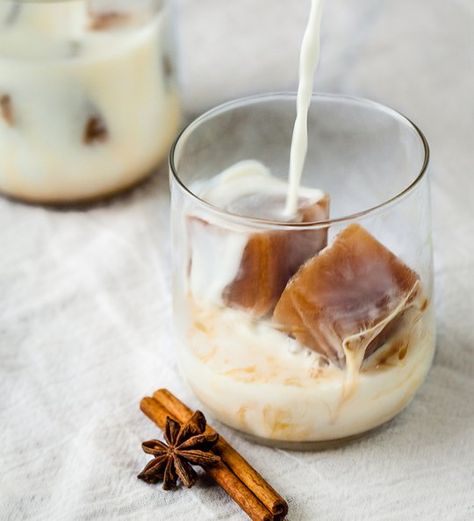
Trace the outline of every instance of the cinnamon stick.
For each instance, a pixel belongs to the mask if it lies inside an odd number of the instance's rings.
[[[272,514],[284,518],[288,512],[288,506],[286,502],[264,479],[220,434],[219,439],[215,447],[215,451],[238,478],[247,486]],[[154,397],[157,401],[171,412],[180,422],[185,422],[192,416],[193,412],[182,402],[167,389],[160,389],[154,393]],[[206,431],[210,433],[215,433],[214,429],[208,425]]]
[[[252,521],[275,521],[275,517],[259,500],[247,486],[243,484],[240,480],[227,466],[223,461],[216,465],[205,469],[207,475],[218,485],[245,511]],[[141,400],[140,406],[141,410],[163,431],[166,424],[166,418],[170,417],[181,422],[180,418],[155,399],[150,397],[146,397]]]

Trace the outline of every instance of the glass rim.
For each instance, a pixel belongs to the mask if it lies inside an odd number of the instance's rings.
[[[375,108],[404,121],[418,136],[424,152],[424,159],[420,170],[411,182],[400,191],[388,199],[374,206],[357,212],[339,217],[311,222],[297,223],[291,223],[255,217],[239,215],[225,210],[204,200],[192,191],[180,178],[175,162],[175,156],[177,148],[181,141],[203,122],[229,109],[269,100],[294,100],[296,109],[297,92],[276,92],[248,96],[225,102],[214,107],[200,115],[183,128],[175,140],[169,152],[169,167],[171,179],[175,181],[182,191],[207,210],[227,220],[242,224],[283,229],[310,229],[325,228],[332,225],[350,223],[379,213],[398,203],[411,194],[426,176],[430,160],[430,149],[429,144],[425,136],[418,126],[410,119],[400,112],[383,104],[366,98],[341,94],[321,93],[313,93],[312,102],[318,99],[349,101],[360,103]]]

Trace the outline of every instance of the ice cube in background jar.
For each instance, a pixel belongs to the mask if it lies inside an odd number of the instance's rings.
[[[419,276],[379,242],[362,227],[355,224],[346,228],[338,235],[333,244],[305,264],[288,284],[275,309],[274,320],[278,327],[295,338],[302,344],[316,351],[338,366],[344,366],[350,357],[352,362],[357,361],[359,367],[352,368],[358,370],[363,359],[383,345],[385,341],[396,335],[396,330],[404,325],[404,316],[410,308],[424,306]]]
[[[200,300],[242,309],[259,318],[271,313],[288,281],[305,261],[317,254],[327,244],[327,230],[322,229],[295,231],[267,231],[259,233],[249,233],[237,224],[222,223],[218,218],[211,223],[208,216],[204,220],[197,214],[188,217],[188,230],[191,246],[190,271],[190,286],[193,297]],[[243,161],[205,183],[196,183],[192,190],[207,202],[234,215],[280,222],[305,223],[327,220],[329,216],[329,198],[322,192],[315,189],[302,188],[297,215],[289,217],[284,215],[287,183],[273,176],[264,165],[255,161]]]
[[[27,201],[45,203],[68,203],[100,198],[130,187],[154,171],[165,158],[180,123],[180,104],[174,69],[168,2],[149,0],[65,0],[53,2],[0,2],[0,192]]]

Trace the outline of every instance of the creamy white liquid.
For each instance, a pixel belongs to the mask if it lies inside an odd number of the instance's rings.
[[[169,59],[168,38],[169,19],[167,11],[139,15],[132,1],[120,4],[130,6],[131,12],[124,11],[124,19],[107,25],[108,12],[96,13],[99,22],[104,15],[105,27],[94,28],[88,3],[80,0],[58,3],[21,3],[18,12],[9,15],[10,3],[0,2],[0,98],[10,100],[0,113],[0,191],[25,200],[40,202],[62,202],[88,199],[114,192],[130,186],[151,172],[165,157],[180,122],[180,108],[177,87],[166,66]],[[84,130],[90,117],[98,117],[106,129],[105,138],[84,143]]]
[[[322,199],[326,195],[321,190],[299,186],[295,210],[291,216],[286,216],[278,202],[286,197],[288,186],[286,182],[272,175],[269,169],[260,162],[253,160],[247,160],[235,164],[210,180],[195,182],[190,189],[198,196],[217,207],[235,215],[247,216],[284,222],[288,222],[294,218],[302,202],[314,203]]]
[[[308,148],[308,133],[307,122],[312,96],[315,72],[319,61],[320,49],[320,31],[323,0],[312,0],[309,22],[303,40],[300,59],[300,76],[297,101],[297,117],[294,129],[291,148],[288,190],[285,212],[288,216],[294,215],[297,209],[299,191]]]
[[[376,427],[391,419],[408,404],[425,378],[431,364],[434,351],[434,329],[431,309],[410,323],[401,334],[406,340],[406,351],[394,352],[385,365],[376,366],[385,347],[380,348],[374,362],[368,359],[363,370],[358,377],[357,384],[347,393],[347,375],[345,371],[325,362],[318,354],[301,346],[294,340],[276,330],[266,321],[253,321],[248,314],[235,310],[201,306],[195,307],[191,303],[189,312],[176,314],[192,321],[192,327],[179,328],[181,345],[178,353],[181,370],[195,393],[218,419],[239,430],[267,439],[298,442],[331,440],[355,435]]]

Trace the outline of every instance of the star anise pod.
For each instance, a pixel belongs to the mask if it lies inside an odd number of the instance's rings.
[[[142,447],[145,453],[153,455],[154,459],[150,461],[138,476],[138,478],[153,484],[163,481],[163,489],[168,490],[176,487],[178,478],[188,488],[193,486],[197,478],[197,474],[191,465],[207,466],[214,465],[220,461],[220,457],[210,451],[218,439],[218,434],[205,434],[206,420],[202,412],[196,411],[187,423],[182,425],[168,416],[164,436],[166,443],[158,440],[151,440],[143,443]]]

